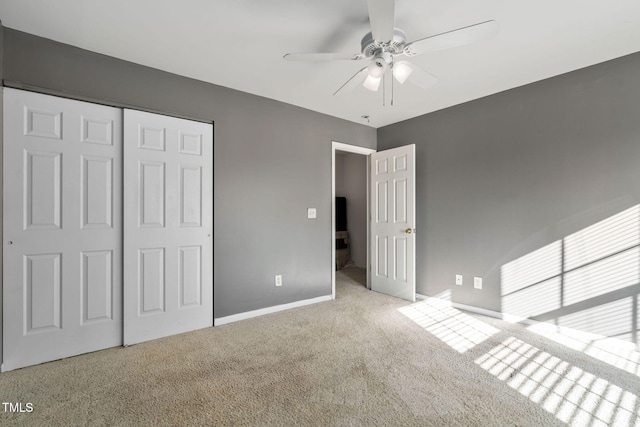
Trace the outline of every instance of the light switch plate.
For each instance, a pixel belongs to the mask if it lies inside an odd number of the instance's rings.
[[[475,276],[474,279],[474,288],[477,289],[482,289],[482,277]]]
[[[458,285],[463,285],[463,276],[460,274],[456,274],[455,279],[455,284]]]
[[[317,217],[317,215],[316,208],[308,208],[308,219],[316,219]]]

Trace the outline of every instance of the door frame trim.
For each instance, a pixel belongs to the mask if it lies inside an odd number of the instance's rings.
[[[335,300],[336,294],[335,271],[336,260],[335,237],[336,230],[335,217],[336,210],[335,205],[335,166],[336,152],[338,151],[364,155],[366,156],[367,169],[366,183],[367,213],[367,263],[366,270],[367,284],[366,282],[367,289],[370,289],[370,251],[369,247],[370,231],[370,176],[370,154],[378,151],[375,149],[347,144],[335,141],[332,141],[331,162],[331,177],[332,181],[331,186],[331,276],[332,294],[331,298]]]

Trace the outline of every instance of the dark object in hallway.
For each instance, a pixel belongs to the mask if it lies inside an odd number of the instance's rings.
[[[347,231],[347,202],[345,197],[336,197],[335,207],[336,207],[335,219],[336,223],[336,231]]]

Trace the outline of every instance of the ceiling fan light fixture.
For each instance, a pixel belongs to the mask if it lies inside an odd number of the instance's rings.
[[[413,68],[404,61],[400,61],[393,65],[393,75],[400,84],[404,84],[404,83],[411,74],[413,72]]]
[[[379,88],[382,78],[381,76],[377,77],[373,77],[370,73],[365,80],[363,84],[363,86],[367,89],[371,91],[377,91]]]

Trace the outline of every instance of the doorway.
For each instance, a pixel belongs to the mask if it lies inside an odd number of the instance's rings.
[[[368,148],[351,145],[333,141],[332,146],[332,195],[331,199],[332,207],[332,226],[331,230],[332,250],[332,254],[331,258],[332,264],[332,298],[335,299],[336,295],[336,244],[334,243],[336,236],[336,198],[339,194],[336,193],[336,182],[340,180],[340,176],[336,179],[341,172],[337,167],[342,164],[338,156],[345,155],[353,155],[364,158],[365,166],[364,171],[366,175],[364,178],[365,186],[361,189],[354,189],[357,193],[358,203],[360,206],[364,200],[364,206],[366,222],[363,228],[362,224],[358,224],[357,235],[358,252],[356,252],[356,258],[361,264],[364,259],[364,265],[366,272],[366,287],[370,290],[370,275],[369,268],[370,264],[369,241],[370,218],[369,183],[370,168],[369,165],[369,155],[376,152],[376,150]],[[348,174],[344,179],[349,180]]]

